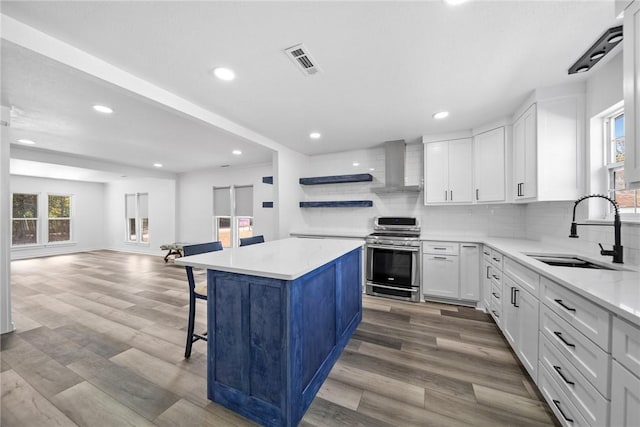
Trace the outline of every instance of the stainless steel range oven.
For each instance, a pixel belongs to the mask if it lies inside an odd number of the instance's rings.
[[[366,237],[366,294],[371,295],[414,301],[420,301],[420,228],[417,218],[405,217],[375,217],[374,222],[374,232]]]

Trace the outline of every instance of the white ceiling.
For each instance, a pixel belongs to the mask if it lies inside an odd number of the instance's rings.
[[[421,135],[470,129],[511,114],[534,88],[584,81],[590,74],[567,76],[567,70],[608,27],[622,24],[615,19],[613,1],[475,1],[453,7],[441,1],[405,2],[212,2],[74,2],[2,1],[2,13],[76,47],[278,143],[307,154],[334,152],[375,146],[387,140],[418,141]],[[145,167],[154,162],[164,163],[169,171],[180,172],[240,161],[228,153],[239,146],[245,162],[270,161],[271,151],[237,137],[12,44],[2,42],[2,103],[20,108],[20,114],[12,120],[12,130],[17,136],[42,141],[42,148],[95,157]],[[311,77],[304,76],[284,54],[283,49],[303,42],[323,72]],[[209,71],[220,64],[234,69],[238,78],[232,82],[217,81]],[[110,117],[98,116],[87,107],[97,102],[109,103],[117,112]],[[444,109],[452,112],[448,120],[434,121],[431,114]],[[317,141],[308,140],[309,131],[320,131],[324,137]]]

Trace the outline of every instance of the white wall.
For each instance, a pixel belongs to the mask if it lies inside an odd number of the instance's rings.
[[[263,164],[261,165],[243,166],[213,169],[180,174],[177,181],[177,190],[178,198],[177,209],[178,227],[177,236],[179,241],[192,243],[210,241],[213,237],[214,230],[213,223],[213,187],[224,187],[232,185],[253,185],[254,195],[254,235],[264,234],[266,240],[275,240],[274,217],[274,208],[262,208],[262,201],[274,201],[274,192],[273,185],[262,183],[262,177],[273,176],[273,169],[271,164]]]
[[[21,176],[11,175],[10,189],[11,193],[32,193],[39,194],[41,212],[46,203],[47,194],[67,194],[72,196],[72,237],[73,243],[56,243],[48,244],[42,241],[37,247],[11,248],[11,259],[19,259],[60,254],[102,249],[105,243],[104,226],[104,214],[105,208],[104,193],[104,184]],[[46,220],[46,210],[39,215]],[[46,223],[41,223],[41,227],[45,227]]]
[[[299,202],[303,200],[303,194],[302,187],[299,183],[299,178],[307,175],[309,168],[311,164],[308,156],[286,149],[282,149],[275,153],[273,158],[274,182],[274,200],[276,236],[279,238],[285,238],[289,237],[289,233],[294,230],[299,229],[303,226],[303,218],[302,211],[299,207]]]
[[[126,179],[112,183],[106,184],[105,193],[105,218],[103,222],[106,236],[105,243],[106,248],[119,251],[152,254],[163,254],[160,245],[176,241],[176,181],[172,179],[146,178],[139,179]],[[125,241],[125,195],[133,193],[147,193],[149,206],[149,244],[133,244]]]
[[[8,107],[2,105],[0,117],[0,335],[12,331],[16,328],[12,321],[11,302],[10,243],[11,239],[9,198],[10,196],[10,155],[8,133],[8,127],[10,123],[10,115]]]

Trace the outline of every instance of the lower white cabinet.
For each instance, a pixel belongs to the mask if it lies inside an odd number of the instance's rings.
[[[611,415],[610,422],[611,427],[627,427],[638,426],[640,422],[640,379],[634,375],[615,360],[612,363]]]
[[[484,308],[488,312],[490,311],[492,286],[491,283],[491,271],[492,265],[490,259],[490,249],[484,248],[483,251],[482,265],[481,270],[480,279],[482,286],[482,299]]]
[[[478,274],[480,266],[480,245],[472,243],[432,242],[423,242],[422,269],[422,292],[426,299],[433,298],[444,300],[474,302],[480,301],[480,278]]]
[[[611,383],[611,412],[610,425],[616,427],[620,426],[625,427],[638,426],[640,422],[640,328],[616,317],[613,320],[612,356],[613,355]]]
[[[569,427],[594,427],[589,424],[579,411],[554,380],[549,371],[543,366],[541,366],[538,384],[539,389],[562,426]]]
[[[502,329],[505,336],[523,365],[527,370],[532,378],[537,382],[538,370],[538,333],[539,303],[538,299],[512,280],[509,276],[505,275],[503,279],[502,302]]]

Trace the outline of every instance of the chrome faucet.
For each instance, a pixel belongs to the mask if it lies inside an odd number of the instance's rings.
[[[614,200],[604,195],[595,194],[585,196],[575,201],[569,238],[578,238],[577,231],[577,225],[604,226],[609,226],[613,225],[614,229],[614,245],[612,250],[605,250],[600,242],[599,245],[601,250],[600,254],[604,256],[613,256],[613,263],[623,263],[623,247],[621,244],[621,224],[618,205]],[[580,202],[589,198],[602,198],[608,200],[615,208],[614,220],[613,224],[599,224],[595,223],[591,224],[587,224],[583,223],[579,224],[575,222],[576,208]]]

